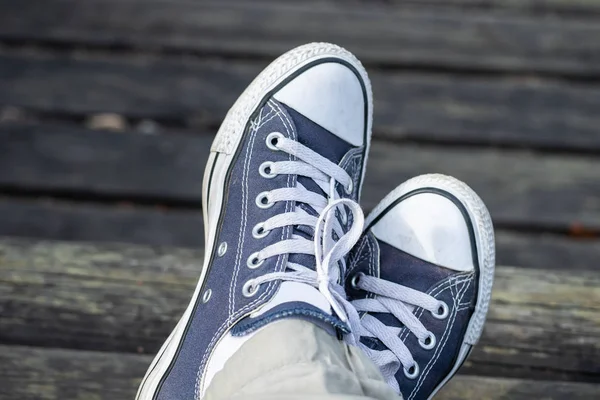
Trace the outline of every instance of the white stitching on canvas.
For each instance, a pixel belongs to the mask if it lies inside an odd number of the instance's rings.
[[[265,298],[271,295],[276,285],[276,282],[272,282],[267,285],[267,290],[254,300],[233,314],[229,316],[225,322],[220,327],[212,338],[204,353],[202,361],[196,375],[196,398],[200,398],[200,385],[203,369],[204,371],[208,357],[212,352],[213,347],[218,339],[230,327],[232,322],[237,321],[239,317],[243,317],[243,314]],[[286,132],[292,139],[297,140],[297,134],[294,126],[289,120],[285,114],[276,103],[269,101],[271,106],[275,106],[281,111],[276,114],[280,119],[286,130]],[[287,257],[280,255],[275,268],[276,272],[281,270]],[[288,174],[287,184],[289,188],[295,182],[295,178]],[[292,227],[287,227],[282,230],[281,241],[289,232]],[[290,211],[291,206],[291,202],[286,203],[286,211]],[[281,116],[282,112],[290,125],[287,125]],[[293,156],[289,155],[291,161]]]
[[[248,185],[249,169],[254,151],[254,144],[256,139],[256,135],[259,129],[274,118],[278,116],[280,112],[273,108],[272,104],[268,103],[269,111],[265,114],[269,117],[262,117],[264,107],[259,114],[260,123],[255,124],[256,128],[251,134],[244,164],[242,192],[243,203],[242,210],[242,222],[243,222],[238,243],[238,251],[236,255],[236,263],[234,269],[234,273],[230,285],[229,306],[229,315],[234,314],[235,306],[235,295],[237,288],[237,280],[241,265],[241,261],[245,238],[245,232],[247,225],[248,201],[248,196],[249,190]],[[250,151],[248,155],[248,150]]]
[[[453,275],[441,281],[435,286],[428,291],[428,294],[434,297],[437,296],[453,286],[461,283],[472,278],[472,274],[459,274],[457,275]],[[408,329],[404,328],[402,333],[400,335],[400,339],[403,340],[411,333]],[[421,308],[415,314],[416,317],[419,318],[423,315],[426,310]]]
[[[242,183],[242,200],[241,227],[238,239],[238,244],[233,276],[230,283],[229,300],[229,315],[233,314],[235,307],[235,298],[234,293],[236,285],[236,282],[240,267],[245,237],[245,233],[247,221],[248,201],[249,188],[248,187],[249,165],[250,165],[253,151],[253,147],[257,131],[251,131],[248,145],[244,161]]]
[[[468,286],[465,282],[469,281],[463,278],[459,283],[457,278],[457,282],[453,283],[450,287],[453,294],[452,298],[454,303],[453,307],[452,316],[442,336],[442,342],[436,349],[434,355],[427,364],[419,378],[417,385],[413,389],[410,396],[407,400],[412,400],[420,388],[442,353],[447,343],[458,314],[457,305],[462,298]],[[454,289],[457,289],[457,285],[462,284],[460,289],[454,295]]]

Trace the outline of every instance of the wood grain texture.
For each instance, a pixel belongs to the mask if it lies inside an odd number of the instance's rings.
[[[7,400],[128,400],[134,399],[139,383],[152,359],[148,356],[112,353],[89,352],[55,349],[36,349],[38,348],[0,346],[0,378],[3,382],[0,386],[0,399]]]
[[[597,131],[600,121],[600,92],[596,86],[530,78],[489,78],[461,75],[382,71],[372,69],[371,74],[377,106],[375,110],[375,135],[396,140],[428,141],[528,147],[595,152],[600,152],[600,136]],[[148,55],[136,57],[113,57],[106,54],[87,54],[83,52],[67,55],[32,53],[0,54],[0,105],[12,105],[40,112],[79,116],[108,112],[112,112],[134,118],[145,118],[182,123],[197,121],[216,127],[235,100],[266,63],[192,58],[183,56],[166,59]]]
[[[28,238],[118,243],[117,242],[162,246],[166,245],[199,248],[204,244],[203,224],[200,210],[177,210],[128,204],[92,204],[53,200],[28,200],[16,198],[0,198],[0,236],[11,236]],[[497,262],[502,265],[513,265],[532,268],[575,271],[584,270],[597,270],[600,257],[600,240],[591,238],[566,237],[561,235],[523,233],[496,229]]]
[[[93,204],[70,201],[58,201],[50,198],[37,200],[0,197],[0,236],[32,237],[62,240],[140,243],[151,245],[199,246],[204,243],[202,211],[198,210],[170,210],[163,207],[141,206],[134,207],[129,203],[107,204]]]
[[[558,156],[520,151],[506,151],[494,149],[477,149],[408,145],[395,145],[373,142],[369,157],[376,162],[370,164],[367,170],[364,190],[361,204],[367,209],[372,209],[380,199],[404,180],[423,173],[442,172],[468,183],[482,198],[488,207],[497,227],[535,227],[541,229],[567,229],[575,223],[595,229],[598,225],[600,171],[596,165],[597,159],[571,156]]]
[[[501,71],[535,72],[590,77],[597,77],[600,72],[600,27],[592,21],[569,19],[560,20],[518,15],[506,15],[495,13],[421,7],[413,9],[376,6],[352,7],[340,2],[323,2],[317,7],[296,2],[212,2],[130,1],[25,0],[17,2],[0,2],[0,38],[25,41],[33,40],[64,45],[86,45],[148,49],[161,49],[227,55],[248,55],[272,58],[299,44],[315,41],[329,41],[348,47],[368,64]]]
[[[573,271],[584,270],[598,270],[600,257],[600,240],[587,237],[567,237],[560,235],[545,234],[541,233],[533,234],[522,233],[511,231],[496,230],[496,260],[499,265],[505,265],[526,266],[541,269],[553,269]]]
[[[0,187],[36,192],[61,193],[91,197],[100,195],[114,199],[181,203],[197,208],[201,206],[202,176],[212,137],[208,134],[195,136],[182,134],[144,135],[90,131],[72,127],[64,128],[42,125],[0,125],[0,139],[4,144],[0,149]],[[541,154],[520,150],[479,149],[408,144],[393,144],[374,140],[370,155],[371,159],[363,192],[362,205],[369,211],[390,191],[405,180],[419,174],[442,171],[466,182],[476,190],[488,206],[498,226],[546,228],[564,230],[575,224],[591,229],[600,230],[600,160],[596,158]]]
[[[1,239],[0,247],[0,341],[4,343],[97,350],[154,353],[175,325],[193,290],[201,268],[202,250],[160,249],[137,246],[54,243]],[[597,380],[600,373],[600,274],[596,271],[572,273],[566,270],[556,271],[499,267],[488,322],[480,343],[464,368],[469,373],[553,379]]]
[[[209,135],[180,135],[176,134],[152,135],[118,133],[92,130],[62,125],[13,124],[0,126],[0,171],[0,186],[44,190],[54,193],[86,193],[89,197],[142,198],[157,202],[175,202],[201,207],[201,188],[205,163],[208,158],[213,137]]]
[[[304,0],[303,4],[309,4],[313,7],[332,4],[359,9],[366,7],[378,7],[382,9],[405,9],[409,8],[450,10],[454,9],[465,10],[474,9],[494,12],[540,15],[551,15],[555,17],[573,16],[594,18],[600,11],[600,4],[595,0]],[[285,3],[295,3],[297,0],[261,0],[262,2]],[[225,2],[238,2],[241,0],[221,0]],[[175,0],[179,2],[188,0]]]
[[[117,353],[95,352],[12,346],[14,347],[0,346],[0,375],[3,379],[3,383],[0,387],[0,400],[60,400],[64,399],[81,400],[128,400],[134,397],[140,380],[151,360],[150,356]],[[560,400],[566,398],[574,400],[589,400],[599,393],[596,385],[578,383],[533,381],[518,379],[487,378],[464,375],[458,375],[435,398],[442,400],[478,400],[482,399],[515,400],[524,400],[534,398],[542,398],[546,400]]]
[[[467,400],[471,399],[490,400],[544,399],[546,400],[566,398],[580,400],[591,399],[600,395],[600,389],[598,385],[562,382],[558,381],[534,381],[519,379],[485,378],[465,375],[458,375],[434,398],[438,400]]]

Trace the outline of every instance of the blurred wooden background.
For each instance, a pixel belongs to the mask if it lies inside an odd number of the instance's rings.
[[[211,140],[227,110],[252,78],[274,58],[297,45],[312,41],[330,41],[348,48],[363,61],[373,80],[375,103],[374,142],[362,201],[366,211],[397,184],[414,175],[431,172],[449,173],[470,184],[489,206],[497,232],[499,276],[483,340],[459,375],[439,397],[445,399],[600,399],[600,133],[600,0],[214,0],[0,0],[0,382],[0,399],[130,399],[153,354],[175,324],[194,287],[202,256],[201,180]]]

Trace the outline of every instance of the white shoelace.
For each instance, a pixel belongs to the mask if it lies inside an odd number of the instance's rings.
[[[265,259],[285,254],[304,254],[316,256],[316,271],[296,263],[288,262],[287,271],[268,273],[247,282],[244,286],[244,295],[251,296],[255,294],[261,284],[277,280],[305,283],[317,288],[329,302],[333,310],[342,321],[347,322],[349,303],[346,299],[344,290],[338,283],[341,274],[345,269],[345,256],[358,241],[362,233],[364,217],[360,206],[353,200],[339,197],[336,188],[336,182],[342,184],[347,192],[352,192],[353,180],[346,171],[331,161],[305,146],[293,140],[286,138],[280,133],[275,132],[268,135],[267,144],[271,149],[285,152],[296,157],[295,161],[264,162],[259,171],[264,178],[271,178],[281,174],[290,174],[307,177],[314,181],[328,197],[308,190],[298,182],[296,187],[275,189],[258,195],[257,206],[267,208],[277,202],[292,201],[309,205],[318,213],[318,217],[309,214],[300,207],[296,207],[295,211],[278,214],[257,225],[253,230],[255,237],[266,236],[270,230],[287,226],[305,225],[314,229],[314,239],[310,240],[300,235],[272,244],[253,254],[248,260],[248,267],[257,268]],[[345,233],[336,214],[344,221],[348,220],[347,210],[353,215],[352,224]]]
[[[432,313],[434,317],[441,319],[447,318],[448,308],[446,304],[423,292],[378,278],[360,274],[352,283],[354,287],[375,294],[375,298],[368,298],[351,301],[351,305],[359,312],[365,312],[361,320],[358,332],[354,331],[354,335],[376,338],[388,348],[381,351],[371,349],[360,342],[357,343],[378,366],[387,382],[398,392],[400,391],[395,375],[402,365],[406,377],[413,380],[420,374],[419,367],[408,348],[399,337],[402,328],[387,326],[369,313],[370,312],[391,314],[418,338],[419,344],[423,349],[432,350],[436,345],[436,336],[427,329],[412,312],[416,307],[420,307]],[[353,328],[357,327],[354,322]]]
[[[371,315],[365,313],[361,319],[359,312],[390,313],[417,337],[422,348],[434,348],[436,339],[412,313],[414,307],[421,307],[431,312],[434,316],[446,318],[448,309],[446,305],[431,296],[408,287],[365,275],[353,283],[357,288],[376,294],[375,298],[368,298],[348,302],[343,287],[338,283],[341,275],[346,270],[345,257],[361,237],[364,223],[364,216],[358,203],[350,199],[339,198],[336,188],[336,182],[342,184],[348,193],[352,190],[353,180],[346,171],[331,161],[305,146],[275,131],[267,136],[267,144],[271,149],[285,152],[296,157],[295,161],[264,162],[260,168],[261,175],[267,179],[282,174],[289,174],[307,177],[314,181],[328,197],[308,190],[299,182],[294,188],[281,188],[261,193],[256,200],[257,206],[267,208],[277,202],[290,201],[307,204],[318,213],[318,217],[309,214],[300,207],[296,207],[295,211],[278,214],[255,226],[253,232],[256,237],[266,236],[270,230],[289,226],[304,225],[314,228],[314,237],[312,241],[299,235],[270,245],[249,257],[248,267],[257,268],[268,258],[285,254],[305,254],[314,256],[316,260],[316,270],[288,261],[287,271],[268,273],[247,282],[244,286],[245,295],[253,296],[260,285],[275,280],[300,282],[317,288],[328,301],[336,315],[349,326],[351,333],[345,335],[345,341],[362,349],[381,370],[388,384],[400,392],[395,375],[402,365],[407,376],[414,379],[419,373],[419,368],[410,351],[399,337],[401,329],[387,326]],[[359,341],[362,336],[379,339],[388,349],[381,351],[373,350]],[[354,218],[346,233],[337,218],[338,212],[342,220],[348,221],[348,210]]]

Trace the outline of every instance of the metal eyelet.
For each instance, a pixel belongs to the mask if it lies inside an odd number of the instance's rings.
[[[436,319],[440,319],[441,320],[447,318],[449,314],[449,310],[448,305],[444,302],[440,302],[437,312],[432,312],[432,314]]]
[[[428,334],[424,341],[419,340],[418,342],[421,348],[428,350],[435,348],[437,341],[435,336],[432,332],[428,332]]]
[[[351,286],[353,289],[360,290],[360,289],[358,286],[358,284],[362,275],[361,273],[358,273],[354,275],[351,280]]]
[[[265,230],[264,227],[264,223],[259,223],[254,226],[252,233],[253,237],[257,239],[263,238],[267,236],[270,232],[270,230]]]
[[[283,133],[277,132],[273,132],[266,136],[266,143],[268,148],[275,151],[279,151],[279,149],[277,146],[279,139],[283,139],[284,137]]]
[[[227,243],[225,242],[223,242],[219,245],[217,253],[219,257],[220,257],[224,256],[227,250]]]
[[[348,185],[344,188],[347,195],[351,194],[353,191],[353,181],[351,180]]]
[[[262,192],[257,196],[256,200],[256,204],[259,208],[266,209],[271,207],[275,204],[274,203],[270,201],[269,191],[264,191],[266,192]]]
[[[273,162],[267,161],[262,163],[259,167],[259,172],[262,177],[269,179],[271,179],[277,176],[277,174],[272,172],[274,164]]]
[[[207,303],[211,297],[212,293],[212,291],[213,290],[209,289],[205,291],[202,297],[202,303]]]
[[[414,379],[418,376],[420,371],[419,369],[419,365],[415,362],[410,368],[406,369],[404,369],[404,375],[409,379]]]
[[[247,260],[247,264],[248,268],[253,269],[255,269],[261,266],[265,260],[264,259],[260,259],[259,254],[260,253],[256,252],[252,254],[251,254]]]
[[[257,294],[260,287],[260,285],[258,285],[254,286],[254,281],[252,280],[248,280],[243,286],[242,290],[242,294],[246,297],[252,297]]]

